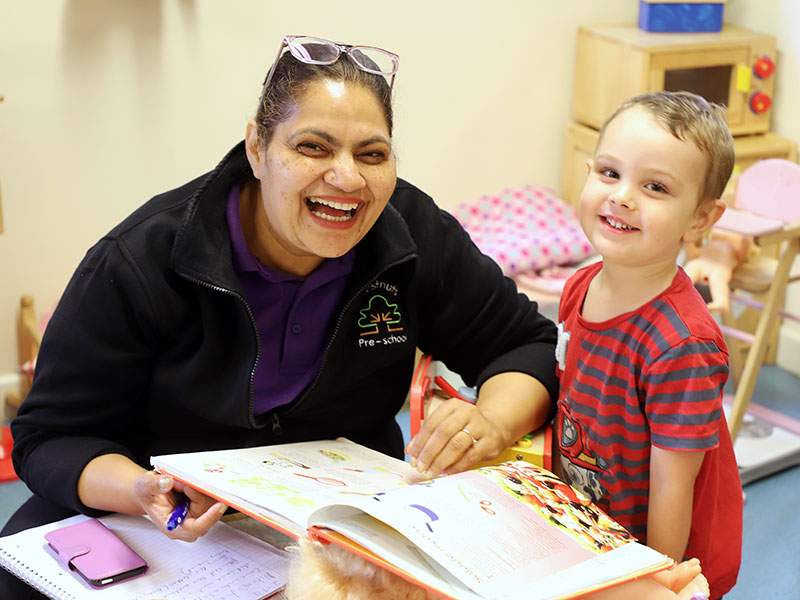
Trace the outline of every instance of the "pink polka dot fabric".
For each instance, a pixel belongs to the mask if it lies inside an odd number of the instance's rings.
[[[573,208],[557,197],[553,190],[545,187],[528,185],[520,188],[508,188],[497,194],[481,196],[477,201],[461,203],[453,213],[479,248],[496,261],[507,276],[513,276],[519,273],[538,270],[557,265],[566,265],[580,262],[593,254],[593,250],[580,226]]]

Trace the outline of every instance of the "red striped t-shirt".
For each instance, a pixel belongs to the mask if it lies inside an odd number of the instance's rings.
[[[563,475],[573,486],[583,491],[633,534],[646,543],[651,445],[674,451],[707,451],[696,481],[690,537],[686,557],[699,557],[716,598],[735,584],[741,557],[741,487],[731,441],[722,409],[722,390],[728,375],[727,352],[721,332],[686,274],[680,268],[669,288],[639,308],[600,323],[586,322],[580,314],[589,283],[602,267],[600,262],[577,272],[566,284],[559,308],[559,351],[564,351],[559,366],[561,389],[558,405],[557,428]]]

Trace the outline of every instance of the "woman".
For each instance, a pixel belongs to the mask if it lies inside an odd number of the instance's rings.
[[[33,388],[13,424],[15,468],[35,494],[4,527],[7,534],[79,512],[91,515],[112,511],[149,515],[163,529],[180,486],[147,470],[150,455],[282,443],[342,436],[397,457],[403,457],[402,435],[394,419],[408,391],[416,346],[440,359],[480,389],[477,406],[455,401],[432,414],[408,449],[419,470],[431,474],[462,469],[498,453],[525,432],[542,424],[552,409],[555,329],[472,243],[456,221],[413,185],[397,179],[392,140],[391,89],[398,57],[381,49],[343,46],[319,39],[287,37],[266,79],[256,117],[247,124],[245,140],[230,151],[213,171],[148,201],[89,250],[65,291],[43,339]],[[188,519],[168,536],[190,541],[206,533],[225,508],[187,488],[191,502]]]

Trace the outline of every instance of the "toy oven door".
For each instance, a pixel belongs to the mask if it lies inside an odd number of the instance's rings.
[[[738,76],[740,67],[749,69],[749,47],[712,50],[655,53],[651,58],[648,85],[650,91],[678,91],[683,90],[696,93],[713,102],[726,106],[728,124],[734,134],[746,125],[747,112],[747,89],[741,89],[742,83]]]

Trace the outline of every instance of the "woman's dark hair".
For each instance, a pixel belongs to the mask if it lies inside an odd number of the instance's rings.
[[[383,110],[390,136],[393,128],[393,113],[391,101],[391,90],[385,78],[381,75],[369,73],[357,67],[349,57],[342,53],[336,62],[330,65],[314,65],[304,63],[294,58],[289,51],[285,51],[277,62],[271,81],[262,91],[255,119],[260,142],[266,147],[270,141],[276,126],[288,118],[294,107],[311,83],[321,79],[326,79],[359,84],[373,93]]]

